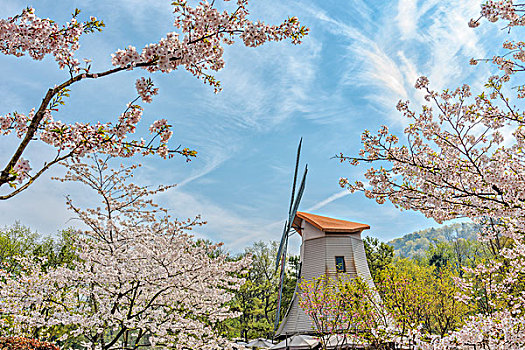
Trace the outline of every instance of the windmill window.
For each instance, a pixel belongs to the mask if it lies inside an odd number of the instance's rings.
[[[346,272],[346,268],[344,256],[336,256],[335,259],[336,271],[339,272]]]

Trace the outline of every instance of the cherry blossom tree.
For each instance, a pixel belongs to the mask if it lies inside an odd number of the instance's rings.
[[[493,77],[487,85],[491,93],[473,96],[469,86],[465,85],[453,91],[435,92],[428,87],[428,79],[421,77],[415,87],[425,90],[434,107],[424,106],[419,114],[409,108],[408,102],[399,102],[398,109],[411,121],[404,131],[406,138],[404,144],[384,126],[376,134],[366,131],[362,136],[363,148],[357,157],[340,156],[342,161],[348,160],[354,165],[364,162],[378,165],[368,169],[365,175],[369,182],[369,187],[359,181],[352,183],[344,177],[339,181],[352,191],[361,191],[381,204],[389,201],[399,208],[418,211],[440,223],[455,218],[470,218],[480,223],[483,229],[478,238],[493,247],[496,254],[492,260],[467,269],[465,279],[457,279],[463,291],[461,297],[465,303],[474,302],[484,304],[483,312],[474,317],[460,330],[432,345],[438,348],[452,348],[457,344],[481,344],[487,349],[518,349],[525,346],[524,326],[525,286],[525,228],[524,224],[525,162],[523,151],[524,135],[524,114],[511,105],[503,94],[501,80]],[[509,146],[503,145],[502,128],[512,128],[513,143]]]
[[[86,123],[81,120],[68,124],[54,119],[54,114],[68,96],[72,86],[82,81],[102,78],[115,74],[141,68],[147,73],[161,72],[166,73],[181,68],[213,87],[216,93],[220,90],[220,82],[215,79],[212,73],[224,67],[224,45],[232,45],[237,37],[248,47],[257,47],[267,42],[288,39],[298,45],[309,30],[301,25],[296,17],[290,17],[279,25],[269,25],[261,21],[248,20],[248,0],[238,0],[231,11],[219,11],[213,2],[205,0],[194,6],[184,0],[173,2],[175,32],[167,33],[165,37],[156,42],[139,49],[129,46],[114,53],[111,59],[112,68],[98,72],[92,72],[89,58],[82,61],[75,57],[82,35],[103,30],[104,23],[93,16],[81,22],[79,10],[75,10],[70,21],[61,26],[51,20],[37,17],[33,8],[24,9],[20,14],[0,21],[0,52],[18,57],[28,56],[35,60],[41,60],[46,56],[53,56],[60,69],[67,70],[68,78],[47,90],[40,105],[25,113],[14,112],[0,117],[0,133],[5,136],[13,132],[21,141],[0,171],[0,186],[9,185],[12,189],[1,194],[0,199],[8,199],[26,189],[51,166],[68,159],[77,160],[87,154],[97,152],[113,156],[128,157],[138,154],[147,155],[156,154],[163,158],[170,158],[179,153],[188,160],[195,156],[196,152],[187,148],[170,148],[168,142],[173,134],[170,123],[164,118],[155,122],[150,126],[151,137],[149,141],[142,139],[131,140],[127,137],[134,133],[143,113],[143,107],[135,103],[140,99],[148,104],[158,91],[150,78],[141,77],[136,82],[138,97],[129,103],[121,115],[109,122]],[[23,156],[30,142],[40,140],[56,149],[56,156],[51,159],[39,159],[43,164],[33,171],[31,163]]]
[[[429,343],[421,342],[420,348],[449,349],[462,345],[473,345],[483,349],[522,349],[525,345],[525,158],[523,150],[525,143],[525,114],[507,97],[515,93],[517,98],[524,98],[523,86],[518,86],[517,91],[506,88],[515,73],[523,70],[525,59],[523,42],[506,41],[502,46],[508,53],[490,58],[503,73],[490,77],[486,85],[487,91],[478,95],[473,94],[468,84],[453,90],[434,91],[426,77],[420,77],[414,87],[423,91],[429,104],[423,106],[419,112],[410,107],[408,101],[400,101],[396,107],[410,122],[405,129],[403,142],[384,125],[376,134],[366,131],[362,135],[363,148],[357,156],[340,155],[341,161],[348,161],[354,165],[365,163],[371,165],[365,174],[369,182],[368,186],[359,181],[352,183],[344,177],[339,183],[351,191],[363,191],[366,197],[374,199],[380,204],[389,201],[399,208],[418,211],[440,223],[454,218],[469,218],[481,224],[480,240],[490,246],[495,254],[492,259],[467,270],[465,276],[456,280],[462,291],[457,297],[463,302],[479,304],[479,313],[465,320],[460,328],[444,337],[434,336]],[[493,22],[503,18],[509,30],[525,25],[523,14],[525,4],[516,4],[510,0],[487,1],[482,5],[481,18],[468,23],[475,28],[483,17]],[[475,64],[488,59],[472,59],[470,63]]]
[[[219,246],[195,240],[187,231],[204,223],[198,218],[182,221],[172,219],[165,209],[158,207],[149,197],[170,187],[165,186],[152,190],[127,182],[137,166],[115,170],[108,169],[107,162],[99,159],[93,164],[72,163],[63,181],[78,181],[100,194],[101,206],[93,209],[80,209],[68,198],[69,206],[88,228],[73,235],[73,246],[78,257],[72,267],[59,266],[45,270],[32,260],[22,260],[22,271],[15,275],[0,269],[0,306],[2,321],[15,336],[25,335],[44,340],[57,340],[66,346],[81,345],[88,349],[136,349],[146,346],[165,349],[210,349],[229,348],[228,341],[218,336],[213,327],[215,323],[236,315],[225,306],[244,281],[238,274],[248,266],[249,258],[230,260],[226,254],[212,254]]]

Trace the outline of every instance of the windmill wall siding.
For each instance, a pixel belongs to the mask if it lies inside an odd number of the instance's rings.
[[[325,249],[321,241],[324,233],[307,222],[303,221],[302,226],[301,265],[301,275],[299,281],[305,279],[311,279],[325,274]],[[309,333],[313,331],[313,324],[311,320],[301,308],[298,303],[298,289],[297,286],[290,307],[277,332],[281,335],[301,333]]]
[[[277,334],[282,335],[291,335],[300,333],[305,334],[313,332],[313,324],[311,320],[300,307],[298,303],[299,301],[297,297],[297,289],[292,302],[292,303],[285,318],[278,329]]]
[[[354,254],[354,260],[356,267],[358,277],[359,276],[366,281],[367,281],[370,287],[375,287],[369,268],[367,261],[365,252],[364,245],[361,239],[360,240],[361,242],[355,246],[353,250]]]
[[[301,273],[301,277],[304,279],[311,279],[323,275],[325,272],[325,261],[326,257],[325,253],[325,249],[323,245],[323,238],[319,238],[310,240],[303,242],[303,251],[304,253],[302,262]]]
[[[326,274],[333,277],[337,274],[335,256],[344,256],[346,268],[348,278],[354,278],[359,276],[373,284],[368,267],[363,242],[360,236],[360,232],[356,233],[326,233],[318,229],[309,223],[303,220],[302,223],[302,236],[301,255],[302,263],[300,280],[309,280]],[[311,320],[299,306],[298,301],[297,288],[291,304],[277,332],[278,335],[302,334],[311,333],[313,330],[313,324]]]

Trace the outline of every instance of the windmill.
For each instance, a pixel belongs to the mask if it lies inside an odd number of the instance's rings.
[[[283,286],[285,274],[285,268],[287,251],[288,239],[295,231],[292,226],[295,217],[304,191],[307,172],[308,170],[307,165],[305,165],[305,169],[296,195],[296,189],[300,156],[302,141],[301,137],[297,152],[295,168],[292,189],[287,221],[285,223],[276,259],[276,265],[275,270],[277,271],[281,266],[280,274],[279,287],[278,302],[274,327],[274,332],[276,331],[279,325]]]
[[[367,282],[372,288],[374,287],[367,261],[361,233],[365,230],[370,229],[370,225],[297,211],[305,188],[306,175],[308,170],[306,165],[299,187],[297,187],[298,175],[302,138],[298,147],[291,197],[287,220],[285,223],[276,259],[275,268],[276,273],[280,266],[280,273],[278,302],[274,327],[274,338],[287,337],[292,335],[313,333],[313,321],[299,306],[299,287],[301,280],[309,280],[323,276],[336,279],[342,278],[351,279],[358,277]],[[299,270],[294,294],[286,313],[282,319],[280,313],[284,280],[288,238],[296,232],[301,238]]]

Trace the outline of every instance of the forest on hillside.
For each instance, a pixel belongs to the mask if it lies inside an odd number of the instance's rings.
[[[476,239],[479,228],[478,226],[472,223],[455,223],[453,224],[435,228],[434,227],[414,232],[392,240],[386,243],[394,248],[394,252],[395,256],[402,257],[413,258],[424,254],[432,243],[441,242],[451,242],[459,239],[472,240]]]

